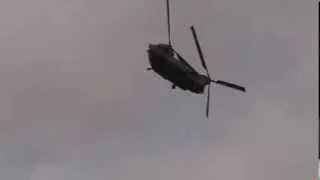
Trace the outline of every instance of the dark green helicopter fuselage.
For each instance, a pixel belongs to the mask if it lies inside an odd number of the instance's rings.
[[[174,57],[174,50],[166,44],[159,44],[157,45],[149,45],[148,53],[150,65],[152,70],[158,74],[163,78],[173,83],[173,85],[178,87],[184,90],[188,90],[195,93],[200,94],[204,93],[204,89],[206,85],[210,84],[210,80],[207,76],[200,74],[190,65],[177,53],[178,58]]]

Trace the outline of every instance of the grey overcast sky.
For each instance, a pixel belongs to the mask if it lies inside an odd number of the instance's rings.
[[[148,66],[146,51],[148,43],[166,42],[165,0],[0,0],[0,178],[6,180],[150,180],[232,180],[300,180],[315,179],[317,174],[318,113],[317,2],[309,0],[172,0],[172,17],[174,33],[174,43],[177,49],[190,63],[203,72],[188,28],[192,23],[196,27],[210,71],[215,77],[247,86],[248,92],[244,94],[218,86],[212,89],[211,116],[208,121],[205,117],[205,96],[170,89],[171,84],[152,73],[144,71]]]

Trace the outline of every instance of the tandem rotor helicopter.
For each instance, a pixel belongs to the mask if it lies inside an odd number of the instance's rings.
[[[206,113],[206,117],[209,118],[210,94],[210,84],[214,83],[241,91],[246,93],[246,89],[243,87],[232,83],[220,80],[216,80],[212,79],[209,73],[199,42],[194,26],[190,27],[199,56],[202,65],[206,72],[206,75],[201,74],[194,69],[172,46],[171,35],[170,10],[170,4],[169,0],[166,0],[167,10],[167,17],[168,39],[168,44],[149,44],[149,49],[147,50],[149,61],[151,67],[147,68],[148,71],[152,70],[163,78],[171,82],[172,84],[172,89],[178,87],[183,90],[188,90],[194,93],[199,94],[203,94],[205,86],[208,86],[207,96]]]

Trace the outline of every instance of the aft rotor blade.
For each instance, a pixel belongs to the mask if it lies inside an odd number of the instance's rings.
[[[168,33],[168,37],[169,45],[171,46],[172,45],[171,38],[171,29],[170,14],[170,0],[168,0],[166,1],[167,9],[167,23]]]
[[[206,107],[206,117],[208,118],[209,117],[210,103],[210,84],[209,83],[208,88],[207,92],[208,90],[207,95],[207,101],[206,104],[207,102]]]
[[[235,89],[241,91],[246,92],[246,89],[243,87],[232,83],[219,80],[215,81],[212,82],[214,82],[221,85]]]
[[[190,28],[192,32],[193,36],[198,52],[198,53],[203,67],[206,71],[208,75],[208,69],[206,63],[204,59],[203,53],[201,48],[200,45],[196,32],[194,26],[191,26]]]

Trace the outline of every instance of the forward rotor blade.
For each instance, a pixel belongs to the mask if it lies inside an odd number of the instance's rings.
[[[195,43],[198,51],[199,57],[201,61],[203,67],[206,71],[208,75],[209,74],[208,71],[208,69],[206,63],[204,59],[203,53],[201,48],[200,45],[196,32],[194,26],[191,26],[190,28],[192,32]]]
[[[207,92],[208,90],[207,95],[207,101],[206,104],[207,102],[206,107],[206,117],[208,118],[209,117],[210,103],[210,84],[209,83],[208,88]]]
[[[246,92],[246,89],[244,87],[231,83],[223,81],[217,80],[219,81],[212,81],[214,82],[221,85],[235,89],[241,91]]]
[[[167,9],[167,23],[168,33],[168,37],[169,45],[171,46],[172,45],[171,38],[171,29],[170,14],[170,0],[168,0],[166,1]]]

